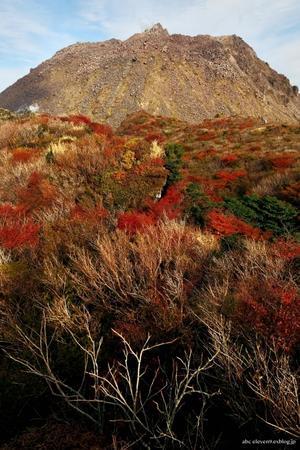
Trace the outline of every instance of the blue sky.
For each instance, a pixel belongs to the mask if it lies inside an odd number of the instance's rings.
[[[300,0],[59,0],[0,0],[0,92],[41,62],[50,57],[58,50],[75,42],[94,41],[115,38],[125,39],[134,33],[142,31],[158,21],[172,33],[178,33],[194,35],[201,34],[221,35],[228,34],[237,34],[247,41],[261,58],[268,62],[272,67],[289,78],[292,84],[300,85]]]

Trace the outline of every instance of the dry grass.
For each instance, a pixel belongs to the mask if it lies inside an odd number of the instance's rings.
[[[258,418],[280,432],[284,432],[294,437],[298,437],[300,432],[299,384],[300,378],[296,370],[292,368],[291,359],[285,354],[279,351],[276,346],[267,344],[258,337],[254,338],[245,335],[243,340],[238,339],[234,330],[234,325],[219,314],[212,307],[202,302],[199,311],[198,319],[207,327],[210,337],[211,353],[216,355],[215,363],[219,368],[218,377],[223,394],[228,400],[233,413],[245,424],[256,417],[256,406],[253,400],[253,395],[263,403],[263,413]],[[244,387],[245,382],[252,391],[248,394]]]
[[[154,300],[155,296],[162,297],[165,304],[172,308],[185,302],[184,285],[190,281],[186,277],[187,273],[190,277],[197,272],[199,274],[212,249],[217,247],[217,241],[210,234],[206,235],[175,222],[162,222],[159,226],[137,235],[135,241],[130,241],[126,233],[120,231],[114,236],[102,236],[95,240],[96,259],[84,249],[80,250],[75,249],[71,254],[75,269],[72,276],[76,285],[80,286],[80,294],[86,301],[97,298],[104,302],[112,302],[130,303],[135,299],[147,304]]]

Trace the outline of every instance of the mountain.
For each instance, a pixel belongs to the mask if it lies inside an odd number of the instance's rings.
[[[165,115],[195,123],[206,118],[212,118],[218,115],[238,115],[258,117],[285,122],[294,122],[300,119],[300,98],[297,87],[291,85],[286,77],[277,73],[266,63],[259,59],[252,48],[236,35],[213,37],[208,35],[188,36],[177,34],[170,35],[159,23],[150,29],[132,36],[124,41],[113,39],[104,42],[90,43],[77,43],[59,51],[50,59],[44,62],[0,94],[0,107],[16,110],[37,105],[41,111],[59,115],[64,114],[81,113],[91,116],[98,121],[106,121],[115,126],[119,125],[128,113],[143,110],[149,113]]]

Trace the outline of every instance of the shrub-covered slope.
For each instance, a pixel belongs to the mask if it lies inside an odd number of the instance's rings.
[[[127,448],[220,448],[239,446],[244,438],[277,437],[293,438],[299,435],[298,384],[300,325],[299,268],[300,247],[299,240],[300,126],[266,125],[255,119],[238,117],[207,120],[197,125],[140,112],[128,117],[117,130],[83,116],[56,117],[45,115],[14,116],[6,113],[0,124],[0,287],[2,355],[0,377],[2,392],[2,437],[9,442],[2,448],[51,448],[55,434],[60,448]],[[69,425],[80,423],[83,441]]]

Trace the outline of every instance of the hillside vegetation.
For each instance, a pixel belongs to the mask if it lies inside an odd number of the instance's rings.
[[[299,283],[300,251],[299,237],[300,125],[271,125],[252,118],[225,117],[194,124],[141,112],[130,115],[115,131],[108,125],[93,122],[86,116],[14,115],[2,110],[0,117],[0,293],[2,350],[0,372],[3,449],[52,449],[55,439],[57,449],[185,448],[189,449],[238,448],[244,438],[294,438],[300,435],[298,390],[299,376],[300,309]]]

